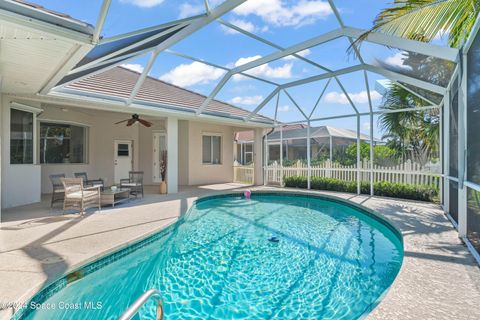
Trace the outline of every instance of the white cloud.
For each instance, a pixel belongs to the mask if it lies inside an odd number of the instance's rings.
[[[179,9],[180,13],[179,14],[179,18],[182,19],[188,17],[189,17],[203,13],[205,8],[203,5],[193,5],[189,3],[184,3],[180,5]]]
[[[286,6],[282,0],[255,0],[253,1],[248,1],[234,9],[234,13],[241,16],[246,16],[251,14],[256,15],[262,18],[264,22],[276,26],[291,26],[300,27],[307,24],[311,24],[320,19],[326,19],[332,12],[330,5],[326,1],[316,0],[301,0],[291,6]]]
[[[165,1],[163,0],[120,0],[120,2],[129,4],[137,6],[143,8],[151,8],[158,5],[162,4]]]
[[[240,19],[235,19],[228,21],[232,24],[248,32],[253,33],[267,32],[268,30],[268,26],[261,27],[261,28],[253,24],[252,22]],[[223,25],[221,25],[221,27],[225,34],[231,35],[235,34],[239,34],[239,32],[227,26]]]
[[[267,63],[249,70],[245,72],[251,75],[259,77],[264,77],[278,79],[288,79],[292,77],[292,71],[293,63],[286,63],[280,66],[276,67],[272,67]],[[233,67],[237,67],[258,59],[262,57],[258,54],[257,56],[247,57],[238,59],[233,65]],[[238,80],[245,79],[241,75],[234,75],[234,80]]]
[[[230,89],[229,88],[229,92],[236,94],[245,93],[243,92],[255,90],[257,88],[253,85],[249,84],[245,85],[242,85],[236,86]]]
[[[285,105],[283,106],[278,106],[278,107],[277,111],[280,112],[288,112],[290,111],[290,107],[289,105]]]
[[[302,57],[305,57],[311,54],[311,50],[310,49],[306,49],[301,51],[300,51],[295,54]],[[291,55],[290,55],[283,58],[285,60],[291,60],[298,59],[295,56]]]
[[[405,69],[411,69],[411,67],[403,64],[406,57],[406,53],[404,52],[399,52],[395,54],[386,58],[386,59],[383,61],[389,65]]]
[[[264,100],[263,96],[259,95],[254,95],[256,96],[245,96],[241,97],[241,96],[234,97],[234,98],[229,101],[234,104],[249,105],[257,105]]]
[[[219,69],[199,62],[194,62],[190,64],[182,64],[176,67],[160,77],[159,79],[182,87],[187,87],[199,84],[206,84],[210,82],[218,79],[225,73],[224,70]]]
[[[366,130],[370,130],[371,126],[370,122],[365,122],[361,124],[363,125],[362,126],[363,130],[368,131]]]
[[[123,67],[139,73],[141,73],[143,72],[144,68],[141,64],[122,64],[121,67]]]
[[[329,103],[350,104],[345,94],[333,91],[326,94],[325,97],[325,102]],[[368,95],[367,91],[361,91],[357,93],[348,93],[349,96],[353,102],[353,103],[357,103],[361,104],[368,103]],[[372,90],[370,94],[372,101],[380,100],[382,96],[376,91]]]

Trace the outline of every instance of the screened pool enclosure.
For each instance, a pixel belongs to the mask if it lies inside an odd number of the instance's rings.
[[[103,1],[94,31],[94,46],[64,78],[46,88],[42,93],[63,98],[76,97],[113,101],[127,105],[189,114],[200,119],[216,117],[264,128],[263,154],[251,154],[254,166],[263,168],[263,183],[282,185],[285,177],[304,176],[310,189],[312,180],[319,177],[355,182],[357,193],[376,194],[375,186],[382,181],[412,185],[431,186],[439,192],[436,197],[472,251],[480,250],[480,142],[476,126],[480,120],[480,64],[480,40],[477,36],[478,20],[467,42],[460,49],[448,47],[440,37],[430,44],[377,33],[370,34],[360,43],[355,42],[370,26],[379,9],[387,4],[381,0],[366,11],[366,1],[313,1],[309,11],[304,11],[298,2],[284,1],[277,7],[250,0],[194,1],[194,9],[179,16],[169,16],[168,10],[160,14],[161,24],[119,34],[109,34],[110,13],[115,14],[115,2]],[[86,92],[76,83],[118,66],[129,67],[136,66],[141,75],[135,85],[124,89],[120,95],[113,87],[110,94]],[[202,104],[194,107],[173,100],[161,103],[141,91],[147,77],[153,77],[202,94]],[[349,139],[321,137],[317,130],[324,127],[353,132]],[[218,100],[241,107],[244,112],[233,114],[223,110]],[[396,104],[391,102],[392,90],[401,91],[409,97]],[[400,133],[404,128],[410,129],[409,144]],[[298,124],[302,129],[294,135],[290,127]],[[131,24],[126,17],[124,23],[126,28]],[[392,123],[398,124],[395,132]]]

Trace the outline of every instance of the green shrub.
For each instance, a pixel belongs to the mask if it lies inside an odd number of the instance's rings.
[[[374,187],[375,195],[388,197],[426,201],[433,201],[438,194],[438,190],[432,186],[403,184],[383,181],[374,183]],[[357,192],[357,183],[353,181],[345,181],[332,178],[316,177],[311,177],[311,189],[355,193]],[[308,184],[307,177],[301,176],[284,177],[284,182],[286,187],[295,188],[307,188]],[[362,182],[360,188],[362,194],[370,194],[370,183],[366,182]]]

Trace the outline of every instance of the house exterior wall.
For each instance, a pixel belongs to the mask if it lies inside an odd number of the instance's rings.
[[[211,184],[216,183],[233,182],[233,150],[234,128],[230,126],[212,124],[201,122],[189,121],[188,131],[189,143],[188,162],[189,164],[188,169],[189,185]],[[206,133],[220,134],[222,137],[222,159],[221,164],[215,165],[206,165],[202,163],[202,135]]]
[[[127,128],[123,123],[116,126],[115,122],[125,119],[130,115],[126,114],[48,104],[49,105],[31,102],[25,104],[44,110],[37,117],[35,144],[36,164],[28,165],[10,165],[8,160],[10,156],[9,144],[10,124],[10,101],[14,98],[4,95],[0,98],[1,106],[2,146],[1,159],[3,159],[1,167],[2,171],[1,189],[2,207],[7,208],[32,203],[39,202],[42,194],[48,194],[52,192],[49,175],[63,173],[68,177],[73,177],[75,172],[86,172],[90,178],[104,178],[108,186],[114,182],[114,140],[133,140],[133,154],[134,170],[145,171],[144,182],[147,185],[157,184],[153,181],[153,133],[166,131],[166,120],[149,120],[154,124],[151,128],[135,125]],[[233,182],[234,141],[234,132],[239,129],[229,125],[215,124],[200,121],[178,120],[178,132],[173,133],[178,135],[178,185],[195,185]],[[87,127],[87,160],[85,164],[62,163],[58,164],[39,164],[39,147],[40,125],[41,121],[63,123]],[[220,134],[222,138],[222,154],[221,165],[202,164],[202,134]]]

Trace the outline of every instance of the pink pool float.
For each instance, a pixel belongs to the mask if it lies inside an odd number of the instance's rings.
[[[250,191],[252,190],[245,190],[244,193],[244,197],[249,200],[250,200],[252,192]]]

